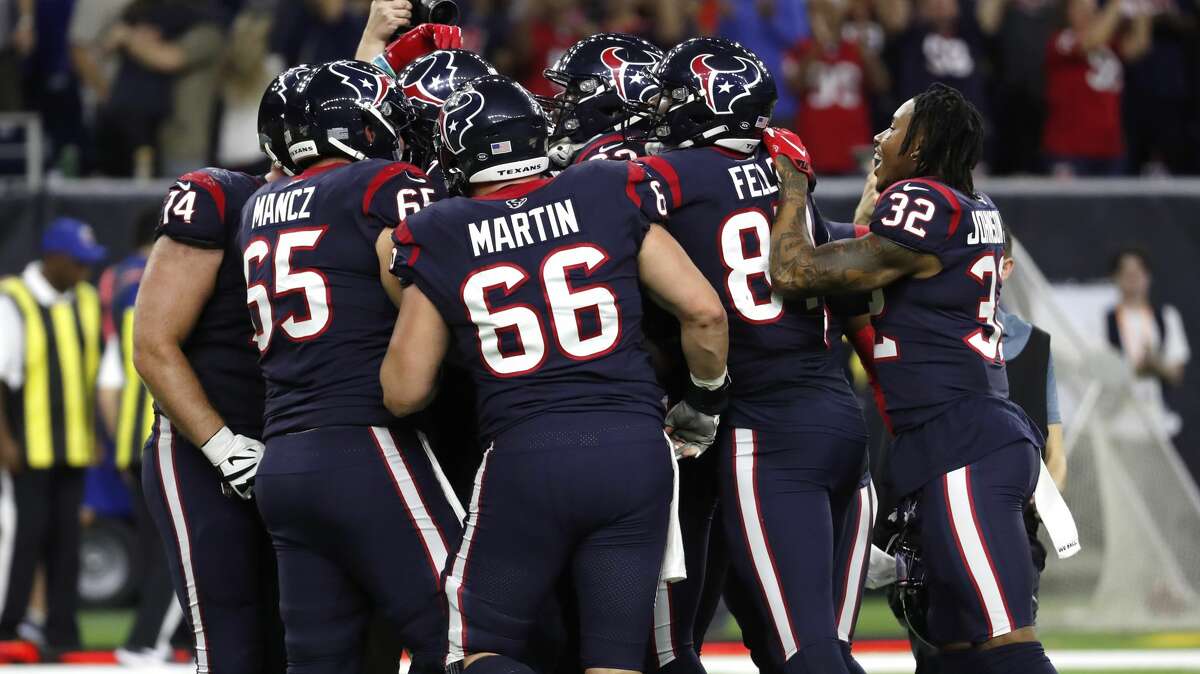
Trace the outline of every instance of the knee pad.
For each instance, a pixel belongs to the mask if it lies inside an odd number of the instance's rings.
[[[533,669],[518,661],[501,655],[494,655],[478,659],[466,668],[462,670],[462,674],[535,674]]]
[[[1046,655],[1042,644],[1036,641],[1011,644],[985,650],[979,651],[980,670],[986,674],[1055,674],[1056,670]]]
[[[785,674],[848,674],[843,653],[840,644],[842,643],[836,639],[827,639],[808,644],[794,655],[785,663],[784,670]]]

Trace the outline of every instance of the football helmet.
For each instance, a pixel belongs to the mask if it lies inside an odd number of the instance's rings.
[[[549,169],[550,161],[547,155],[548,122],[541,107],[531,94],[513,79],[502,75],[488,75],[472,81],[455,91],[443,106],[439,117],[437,141],[440,162],[450,192],[461,195],[468,184],[481,184],[543,174]]]
[[[370,158],[400,159],[400,134],[413,120],[413,115],[391,79],[379,67],[361,61],[339,60],[316,67],[296,85],[294,95],[289,97],[285,117],[285,138],[290,156],[297,168],[302,170],[319,159],[341,158],[357,161]]]
[[[496,74],[495,68],[478,54],[460,49],[435,51],[414,61],[401,72],[396,82],[416,118],[402,133],[405,144],[405,160],[424,170],[436,156],[434,149],[434,138],[437,133],[437,122],[442,106],[455,90],[470,81],[489,74]]]
[[[617,33],[603,33],[586,38],[574,44],[544,74],[548,80],[563,87],[563,91],[553,98],[541,97],[554,126],[554,143],[582,144],[603,133],[621,131],[641,118],[630,119],[631,104],[648,104],[659,91],[652,71],[663,58],[663,51],[643,38]]]
[[[920,542],[920,517],[918,501],[909,496],[901,501],[887,519],[896,529],[890,538],[885,551],[894,557],[896,568],[896,582],[888,589],[888,603],[897,619],[906,624],[914,635],[928,645],[932,645],[927,617],[929,608],[927,573]]]
[[[299,65],[285,71],[274,78],[264,93],[260,104],[257,123],[259,146],[271,161],[281,167],[283,171],[289,175],[295,175],[296,168],[290,157],[285,139],[285,114],[289,98],[297,85],[312,69],[307,65]]]
[[[670,50],[653,72],[662,93],[654,106],[641,108],[650,116],[651,140],[673,147],[686,147],[715,145],[742,152],[751,152],[761,141],[762,132],[769,124],[777,98],[776,84],[766,65],[753,53],[735,42],[722,38],[704,37],[687,40]]]

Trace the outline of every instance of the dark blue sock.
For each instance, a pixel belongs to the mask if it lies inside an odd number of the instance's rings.
[[[1022,642],[979,651],[979,662],[983,665],[982,672],[986,674],[1056,674],[1056,670],[1046,655],[1043,646],[1040,642]]]
[[[847,642],[839,642],[841,647],[844,661],[849,674],[866,674],[862,667],[857,662],[853,657],[851,653],[851,644]]]
[[[495,655],[481,658],[475,661],[463,670],[463,674],[535,674],[533,669],[518,661],[501,655]]]

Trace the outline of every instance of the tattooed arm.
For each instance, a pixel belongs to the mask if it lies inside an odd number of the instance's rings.
[[[772,231],[770,265],[772,290],[789,299],[793,299],[875,290],[910,275],[926,278],[940,271],[940,263],[935,256],[915,251],[873,234],[855,239],[835,241],[816,247],[811,237],[807,220],[808,178],[787,161],[776,162],[780,181],[781,197]]]

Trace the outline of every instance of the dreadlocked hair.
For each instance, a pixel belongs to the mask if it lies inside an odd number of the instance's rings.
[[[940,83],[935,83],[915,98],[915,107],[901,150],[906,154],[917,139],[921,139],[918,157],[917,175],[929,175],[937,177],[950,186],[967,194],[974,194],[973,171],[981,156],[983,145],[983,119],[978,110],[956,89]]]

